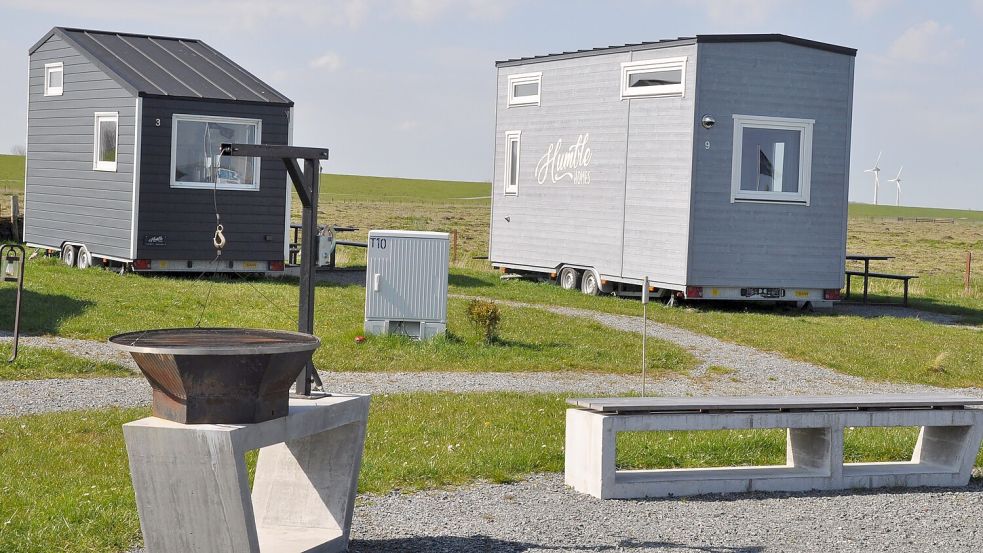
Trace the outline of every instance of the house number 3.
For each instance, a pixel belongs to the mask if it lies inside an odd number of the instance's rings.
[[[706,150],[710,150],[711,146],[711,144],[709,140],[707,141],[705,141],[705,148]]]
[[[155,121],[155,125],[156,127],[160,127],[161,125],[161,120],[158,118],[156,118]]]

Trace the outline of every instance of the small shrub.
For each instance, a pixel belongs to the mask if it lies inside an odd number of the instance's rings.
[[[489,344],[495,341],[497,337],[497,330],[501,317],[500,311],[498,307],[494,302],[478,299],[474,299],[467,305],[467,319],[475,328],[486,344]]]

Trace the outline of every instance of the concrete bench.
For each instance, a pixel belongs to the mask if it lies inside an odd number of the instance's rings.
[[[908,306],[909,288],[909,281],[918,277],[914,275],[905,275],[846,270],[845,272],[846,276],[846,298],[849,299],[851,295],[851,280],[853,276],[864,277],[864,282],[863,303],[867,303],[868,289],[869,278],[877,278],[903,281],[903,305]]]
[[[910,486],[967,486],[983,435],[983,410],[971,407],[983,404],[982,399],[933,395],[870,395],[847,397],[602,398],[570,399],[566,419],[565,482],[576,490],[600,498],[628,498],[674,496],[751,491],[797,491]],[[785,465],[686,469],[618,470],[616,466],[616,441],[618,432],[695,430],[766,429],[787,429]],[[910,461],[873,463],[845,463],[843,453],[845,427],[899,427],[903,426],[922,427]]]

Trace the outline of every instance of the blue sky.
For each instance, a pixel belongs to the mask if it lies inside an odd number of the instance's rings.
[[[851,176],[851,201],[871,202],[873,194],[870,175],[864,173],[881,149],[883,182],[904,165],[902,204],[983,210],[983,169],[979,169],[983,100],[983,0],[925,2],[894,0],[847,0],[820,2],[785,0],[540,1],[484,0],[240,0],[233,2],[210,0],[56,0],[0,1],[0,73],[6,76],[0,91],[0,151],[25,142],[27,49],[54,25],[201,38],[280,90],[296,102],[295,144],[330,147],[333,157],[326,170],[341,173],[488,181],[492,172],[495,60],[521,56],[706,33],[783,33],[858,48]],[[885,182],[881,189],[881,203],[893,203],[896,190]]]

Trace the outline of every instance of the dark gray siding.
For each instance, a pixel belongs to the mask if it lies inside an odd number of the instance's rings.
[[[261,142],[269,144],[288,144],[288,107],[174,99],[144,98],[142,114],[143,130],[142,134],[137,241],[137,258],[211,260],[216,256],[212,241],[215,228],[215,217],[212,189],[170,188],[172,114],[209,115],[263,120]],[[217,190],[217,203],[228,244],[222,254],[222,260],[282,260],[284,251],[287,176],[281,161],[264,159],[261,163],[259,191]],[[166,246],[144,246],[144,238],[149,235],[165,235]]]
[[[693,124],[697,129],[694,147],[694,177],[690,234],[688,284],[708,286],[761,286],[819,288],[840,288],[843,278],[854,60],[852,56],[774,42],[770,43],[708,43],[698,45],[697,103]],[[814,119],[810,206],[798,205],[731,202],[731,170],[734,114]],[[697,122],[703,114],[713,114],[718,124],[706,131]],[[711,141],[710,150],[705,149],[705,141]]]
[[[628,52],[580,59],[553,61],[499,69],[498,75],[497,123],[490,258],[492,262],[551,268],[563,263],[592,266],[605,275],[617,275],[621,273],[628,104],[620,100],[620,63],[629,60]],[[564,178],[555,183],[549,177],[541,184],[536,175],[537,165],[550,146],[562,140],[562,152],[587,134],[591,154],[589,182]],[[541,106],[507,107],[508,74],[542,71]],[[521,131],[518,195],[504,196],[505,134],[509,131]]]
[[[65,241],[85,243],[93,254],[129,258],[131,233],[136,99],[124,89],[57,36],[52,36],[30,56],[25,224],[25,242],[58,248]],[[94,112],[119,112],[117,172],[93,170]],[[59,61],[64,64],[64,93],[60,96],[43,96],[44,64]]]

